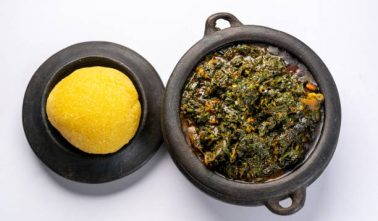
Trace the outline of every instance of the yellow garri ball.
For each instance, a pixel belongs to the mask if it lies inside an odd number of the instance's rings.
[[[130,79],[124,74],[116,69],[97,66],[78,69],[59,82],[52,90],[47,99],[46,110],[48,118],[51,123],[62,135],[67,140],[74,146],[85,152],[95,154],[106,154],[116,152],[133,138],[138,128],[141,114],[141,105],[138,98],[138,92]]]

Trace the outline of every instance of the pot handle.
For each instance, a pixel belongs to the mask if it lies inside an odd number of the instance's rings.
[[[216,21],[220,19],[223,19],[229,22],[230,23],[230,27],[238,27],[243,25],[235,16],[229,13],[225,12],[219,12],[221,13],[217,13],[210,16],[208,18],[206,21],[205,28],[205,35],[207,35],[215,32],[220,30],[220,29],[216,27]]]
[[[286,196],[276,199],[270,200],[265,203],[265,206],[272,212],[279,215],[289,215],[295,213],[301,209],[304,205],[306,197],[306,188],[302,188]],[[279,202],[287,198],[291,198],[292,204],[288,207],[284,207],[279,204]]]

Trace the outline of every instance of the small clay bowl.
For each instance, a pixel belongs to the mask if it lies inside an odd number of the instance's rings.
[[[162,142],[162,135],[160,123],[160,106],[164,90],[162,82],[154,68],[141,56],[129,48],[111,42],[85,42],[70,46],[58,52],[45,61],[37,70],[30,81],[24,96],[22,116],[24,129],[28,142],[35,153],[42,162],[56,173],[68,179],[86,183],[102,183],[121,178],[135,171],[148,161],[158,149]],[[45,108],[48,95],[56,84],[65,77],[77,69],[92,66],[103,66],[117,69],[129,77],[137,89],[142,107],[141,119],[138,130],[133,139],[118,151],[112,154],[101,155],[85,153],[71,145],[48,121]]]
[[[162,115],[163,133],[171,156],[179,169],[196,187],[213,197],[229,203],[254,206],[259,205],[264,205],[274,213],[282,215],[292,214],[301,209],[305,201],[306,187],[316,180],[327,166],[333,155],[338,139],[341,121],[341,110],[338,92],[333,78],[325,65],[315,52],[302,42],[289,34],[266,27],[250,25],[243,25],[234,15],[227,13],[218,13],[209,17],[206,22],[205,33],[204,37],[185,53],[175,68],[167,84],[164,99]],[[302,164],[287,175],[269,182],[261,183],[251,183],[239,182],[228,179],[206,168],[193,152],[191,146],[187,142],[181,128],[179,109],[182,92],[188,78],[198,63],[207,55],[222,48],[244,42],[244,43],[260,43],[275,46],[288,52],[308,68],[319,85],[321,91],[325,96],[323,125],[320,131],[318,140],[314,143],[312,151]],[[219,18],[230,22],[230,27],[222,30],[216,29],[216,22]],[[289,207],[283,207],[278,203],[285,198],[291,198],[292,202]]]

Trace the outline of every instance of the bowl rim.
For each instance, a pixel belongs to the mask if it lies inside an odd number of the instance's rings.
[[[163,97],[164,87],[160,77],[148,61],[131,49],[115,43],[99,41],[92,41],[75,44],[61,50],[50,57],[39,67],[31,79],[25,92],[22,113],[24,132],[31,147],[39,159],[52,170],[63,177],[79,182],[90,183],[99,183],[108,182],[128,175],[140,168],[156,153],[162,142],[162,133],[160,129],[160,101]],[[46,100],[53,87],[63,78],[79,68],[98,66],[114,68],[120,71],[131,79],[137,90],[142,107],[142,113],[138,129],[131,141],[115,153],[102,155],[86,153],[72,146],[48,121],[45,109]]]
[[[330,161],[335,150],[339,135],[341,120],[341,111],[339,95],[334,81],[328,69],[316,53],[310,48],[298,39],[286,33],[263,26],[249,25],[240,25],[208,33],[184,54],[174,69],[167,84],[162,109],[163,133],[170,154],[177,166],[190,181],[206,193],[221,200],[231,203],[246,205],[259,205],[267,202],[272,199],[280,199],[306,187],[318,178]],[[182,90],[188,77],[194,68],[205,56],[226,46],[241,42],[247,42],[262,43],[276,46],[288,52],[300,61],[309,69],[325,96],[324,123],[317,145],[305,162],[298,168],[282,178],[266,183],[246,183],[234,181],[222,177],[205,167],[192,151],[190,145],[186,143],[181,127],[179,112],[179,107]]]

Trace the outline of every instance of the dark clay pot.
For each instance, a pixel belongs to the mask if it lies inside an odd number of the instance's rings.
[[[164,91],[164,87],[157,73],[148,61],[131,49],[114,43],[113,42],[84,42],[70,46],[58,52],[45,61],[32,77],[25,93],[22,115],[25,134],[31,147],[40,160],[48,167],[61,176],[75,181],[87,183],[101,183],[111,181],[128,175],[135,171],[147,162],[159,148],[163,140],[160,123],[160,106]],[[142,107],[142,112],[138,130],[131,141],[115,153],[102,155],[85,153],[71,145],[48,121],[45,109],[47,97],[58,82],[78,68],[100,66],[115,68],[119,70],[130,78],[137,89]]]
[[[338,92],[334,80],[322,60],[307,46],[302,42],[294,37],[283,32],[260,26],[244,25],[234,16],[228,13],[218,13],[209,17],[206,22],[205,33],[203,38],[185,53],[175,68],[169,80],[166,88],[162,112],[163,132],[171,156],[179,169],[193,184],[206,193],[216,198],[229,203],[254,206],[259,205],[264,205],[274,213],[282,215],[288,215],[296,212],[304,206],[306,192],[306,187],[316,180],[324,170],[330,161],[335,150],[339,135],[341,120],[341,110]],[[308,68],[319,85],[320,89],[325,96],[325,112],[323,126],[318,140],[314,145],[313,150],[303,164],[287,175],[269,182],[255,184],[232,181],[217,174],[205,167],[192,151],[191,146],[187,143],[181,128],[179,109],[181,94],[187,79],[196,65],[207,55],[224,47],[241,42],[257,42],[275,46],[288,51]],[[223,19],[228,21],[231,27],[219,31],[215,26],[218,19]],[[292,204],[288,207],[283,207],[278,203],[285,198],[291,198]]]

